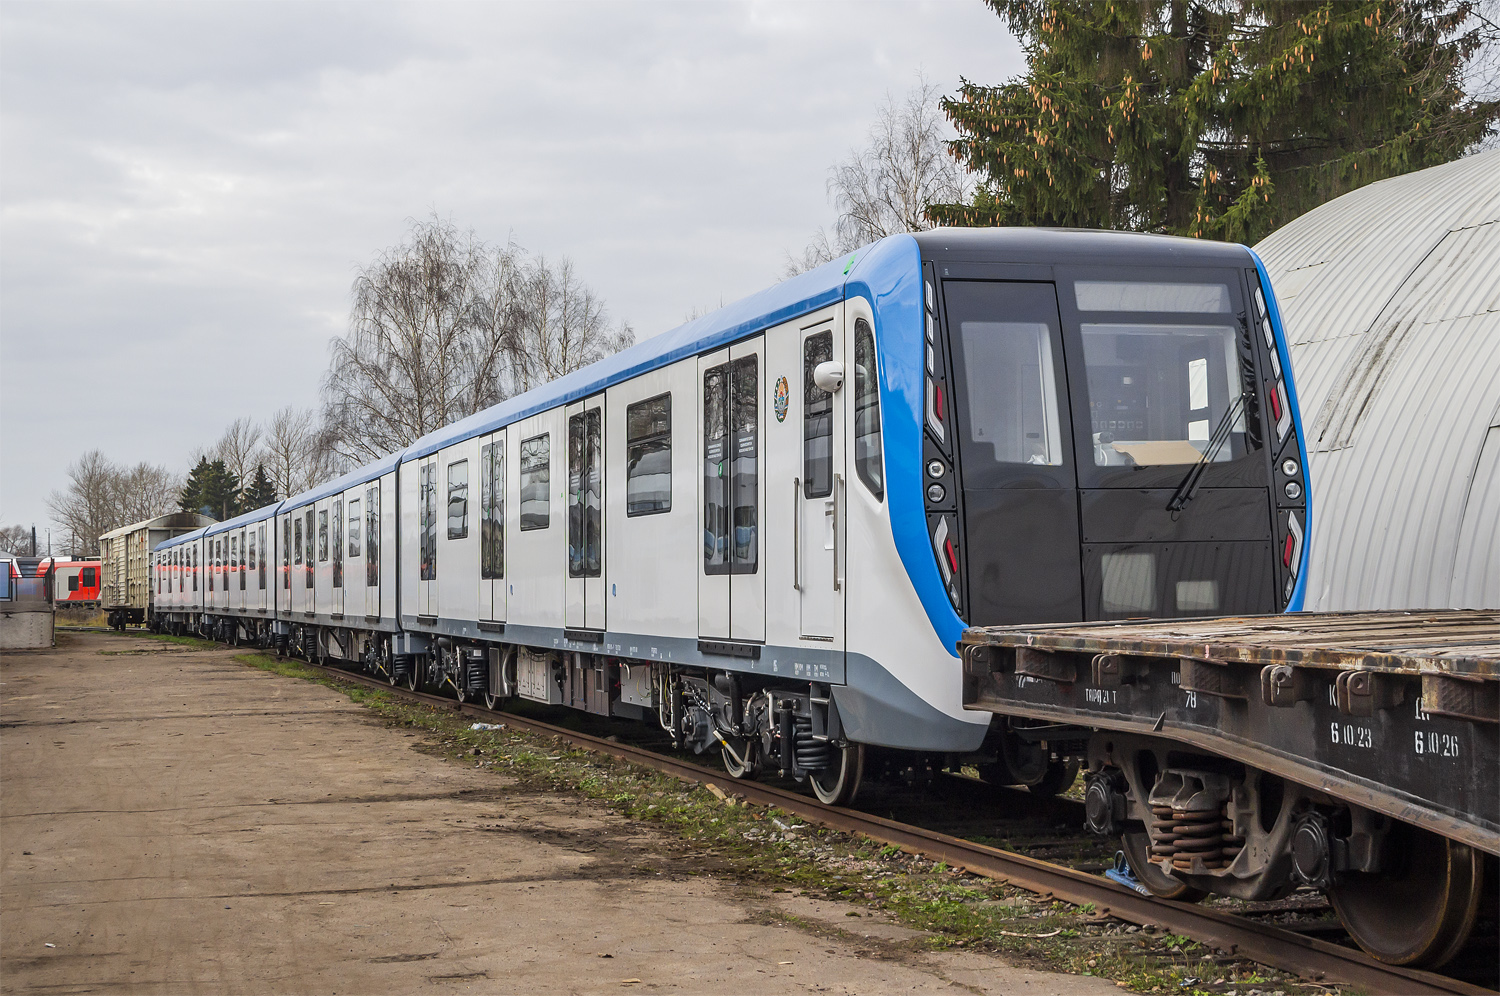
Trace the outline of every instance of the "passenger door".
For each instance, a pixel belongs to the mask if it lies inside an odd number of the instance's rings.
[[[479,511],[480,551],[480,571],[478,605],[479,622],[504,622],[508,603],[505,576],[505,506],[506,434],[503,430],[480,440]]]
[[[795,579],[799,592],[801,636],[806,639],[832,642],[841,648],[844,628],[844,589],[839,556],[844,539],[840,504],[844,500],[845,446],[844,399],[850,392],[831,393],[818,387],[813,376],[819,363],[844,363],[843,337],[836,334],[833,319],[826,324],[802,332],[800,382],[797,387],[802,425],[801,475],[793,482],[796,502]]]
[[[335,615],[341,617],[345,610],[344,551],[345,547],[344,528],[344,500],[341,495],[332,501],[330,535],[332,572],[332,597],[331,612]]]
[[[699,586],[700,637],[753,642],[765,641],[765,573],[761,570],[766,542],[759,512],[764,503],[762,372],[764,365],[764,339],[759,336],[699,359],[700,383],[699,423],[704,456],[700,511],[704,544]]]
[[[565,604],[565,627],[601,630],[606,628],[603,519],[604,499],[604,396],[599,395],[565,408],[568,473],[567,522],[567,572]]]
[[[420,460],[418,468],[419,556],[417,612],[419,616],[436,617],[438,596],[437,563],[438,497],[437,460],[435,456]]]

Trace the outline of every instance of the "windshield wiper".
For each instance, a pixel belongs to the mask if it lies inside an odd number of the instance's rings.
[[[1166,507],[1167,512],[1180,512],[1195,495],[1204,472],[1228,439],[1234,422],[1244,409],[1248,392],[1242,392],[1232,403],[1221,418],[1209,440],[1201,457],[1192,467],[1178,486]]]

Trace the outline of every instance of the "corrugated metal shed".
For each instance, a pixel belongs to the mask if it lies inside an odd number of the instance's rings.
[[[1428,169],[1375,183],[1328,202],[1275,232],[1256,248],[1266,265],[1283,311],[1308,439],[1313,523],[1307,609],[1500,608],[1500,149]]]

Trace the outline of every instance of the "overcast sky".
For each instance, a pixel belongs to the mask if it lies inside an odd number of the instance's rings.
[[[118,462],[153,461],[183,472],[190,451],[211,444],[235,416],[264,418],[285,404],[315,405],[329,337],[345,330],[354,269],[400,239],[410,219],[438,213],[490,240],[575,259],[579,274],[644,338],[777,281],[786,257],[834,217],[824,189],[829,166],[862,142],[886,93],[904,95],[922,72],[948,92],[962,76],[997,83],[1020,70],[1020,52],[996,16],[980,3],[524,4],[26,4],[0,4],[0,521],[47,526],[46,493],[64,485],[67,464],[95,446]]]

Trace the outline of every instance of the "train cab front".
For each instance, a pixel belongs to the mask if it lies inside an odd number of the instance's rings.
[[[1298,607],[1307,520],[1304,462],[1282,357],[1255,259],[1244,247],[1125,233],[949,230],[922,236],[927,328],[924,489],[933,552],[955,611],[969,626],[1266,613]]]

